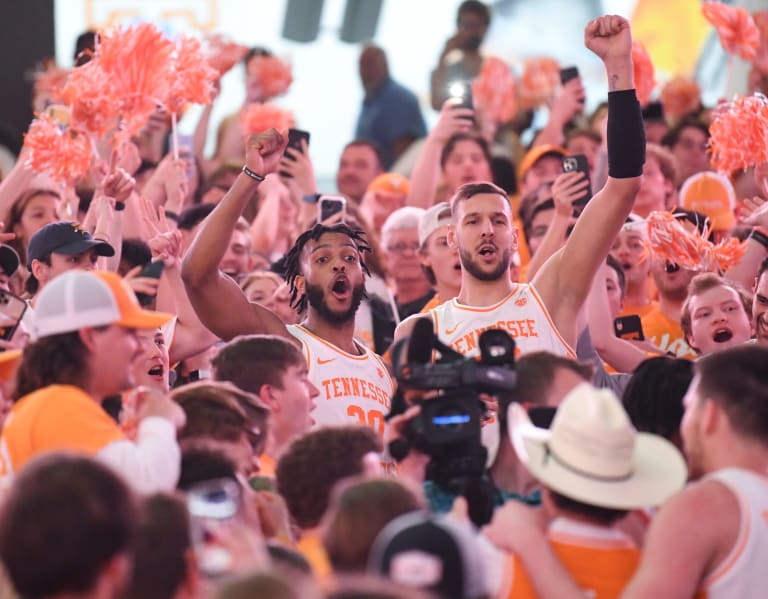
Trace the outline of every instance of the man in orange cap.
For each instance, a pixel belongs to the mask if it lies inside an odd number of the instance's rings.
[[[132,362],[139,356],[138,330],[153,329],[169,321],[172,315],[142,310],[132,290],[116,274],[73,271],[58,276],[43,289],[37,301],[33,329],[34,342],[25,348],[17,376],[16,400],[0,437],[0,475],[8,476],[18,472],[35,456],[52,451],[75,451],[91,455],[108,464],[140,491],[149,492],[174,489],[179,472],[180,455],[175,431],[184,424],[182,409],[163,395],[146,394],[137,405],[138,429],[136,442],[130,441],[102,407],[103,399],[134,387]]]

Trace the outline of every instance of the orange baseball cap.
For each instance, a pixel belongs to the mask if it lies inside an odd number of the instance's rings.
[[[679,194],[680,207],[702,213],[711,219],[713,230],[724,231],[730,230],[735,225],[735,194],[733,186],[725,176],[714,172],[700,172],[689,177],[682,185]]]
[[[390,172],[379,175],[370,183],[367,189],[369,191],[382,191],[394,193],[400,193],[404,195],[408,195],[410,188],[410,184],[407,178],[397,173]]]
[[[63,273],[44,287],[36,303],[34,314],[33,337],[37,339],[48,336],[77,331],[85,327],[93,327],[113,325],[136,329],[153,329],[161,326],[172,318],[171,314],[144,310],[139,304],[134,292],[122,278],[111,272],[102,272],[96,273],[76,270]]]
[[[567,156],[568,152],[562,147],[550,144],[544,144],[535,146],[528,151],[521,162],[518,168],[518,179],[522,180],[533,165],[542,158],[549,155],[561,157]]]

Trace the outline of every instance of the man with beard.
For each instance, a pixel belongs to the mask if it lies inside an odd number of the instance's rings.
[[[246,165],[228,193],[204,222],[184,260],[183,276],[189,298],[202,323],[223,340],[246,334],[271,334],[285,337],[301,346],[309,367],[309,381],[321,391],[312,415],[317,425],[340,424],[360,422],[383,434],[384,424],[383,415],[388,412],[394,385],[381,358],[353,339],[355,314],[365,294],[364,279],[367,272],[361,254],[369,249],[362,234],[344,224],[329,226],[318,224],[301,234],[285,258],[285,277],[291,288],[291,303],[305,317],[300,324],[287,326],[271,311],[260,304],[249,302],[235,282],[219,271],[218,267],[241,212],[265,175],[276,169],[287,141],[285,136],[273,130],[250,137],[246,145]]]
[[[384,171],[382,160],[378,148],[371,142],[363,140],[353,140],[346,145],[340,158],[336,179],[336,184],[339,192],[357,205],[361,202],[368,187],[376,177]]]
[[[616,235],[628,216],[638,189],[644,160],[644,139],[642,119],[634,88],[630,51],[631,39],[628,21],[610,15],[588,23],[585,33],[586,45],[603,60],[610,82],[608,128],[610,176],[605,186],[586,206],[566,244],[543,265],[530,285],[512,283],[509,276],[509,263],[518,243],[518,233],[512,222],[512,213],[507,193],[491,183],[468,183],[458,189],[452,200],[452,226],[448,233],[448,244],[458,249],[462,267],[462,284],[459,296],[430,312],[437,336],[461,354],[478,355],[478,337],[485,329],[502,329],[515,339],[518,353],[542,351],[573,357],[577,338],[577,317],[587,297],[595,274],[605,260]],[[415,320],[410,318],[398,327],[396,339],[409,335]]]

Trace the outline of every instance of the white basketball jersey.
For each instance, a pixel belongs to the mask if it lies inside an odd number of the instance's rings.
[[[455,298],[429,311],[437,337],[444,343],[460,353],[469,356],[476,356],[480,354],[478,340],[481,333],[490,329],[501,329],[514,338],[516,346],[515,356],[536,351],[545,351],[558,355],[574,358],[576,354],[558,332],[544,304],[532,285],[518,283],[505,298],[493,305],[481,307],[463,305]]]
[[[736,544],[730,553],[717,568],[705,580],[702,588],[708,599],[755,599],[765,597],[768,592],[768,511],[768,477],[743,469],[727,468],[707,476],[705,480],[715,480],[729,488],[738,499],[740,515],[740,529]]]
[[[319,389],[320,395],[316,398],[317,407],[312,413],[317,426],[361,423],[371,427],[383,437],[385,424],[384,417],[389,411],[394,385],[386,366],[377,354],[355,341],[362,355],[352,355],[312,333],[301,325],[289,325],[287,330],[300,341],[308,364],[308,379]]]

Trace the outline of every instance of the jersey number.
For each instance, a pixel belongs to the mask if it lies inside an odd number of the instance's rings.
[[[381,436],[383,436],[385,424],[384,415],[380,410],[370,410],[366,413],[360,406],[354,405],[349,405],[347,409],[347,414],[352,417],[358,419],[361,424],[369,426]]]

